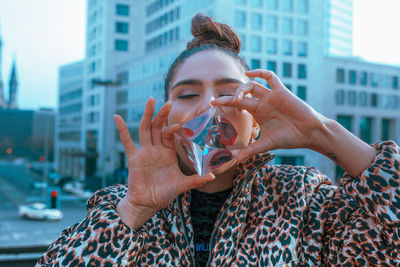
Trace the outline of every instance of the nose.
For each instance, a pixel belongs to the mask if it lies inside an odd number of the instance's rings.
[[[215,99],[215,96],[211,93],[209,93],[204,96],[201,102],[201,105],[198,112],[197,113],[198,115],[206,111],[211,107],[212,107],[211,102],[211,101]]]

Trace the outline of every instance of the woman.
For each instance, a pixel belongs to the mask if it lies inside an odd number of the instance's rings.
[[[400,189],[400,150],[394,142],[383,142],[370,146],[353,135],[336,122],[324,117],[291,93],[272,72],[265,70],[250,70],[239,56],[240,40],[228,26],[212,21],[209,17],[198,15],[192,19],[193,39],[170,67],[165,83],[167,102],[153,119],[155,101],[151,97],[147,103],[139,130],[140,148],[136,147],[122,118],[114,116],[129,163],[129,181],[127,186],[110,187],[96,192],[88,202],[88,216],[81,222],[65,230],[37,264],[124,266],[149,265],[176,266],[241,266],[322,265],[400,265]],[[237,115],[229,117],[241,141],[249,145],[239,151],[238,164],[223,168],[216,168],[206,175],[197,175],[185,159],[185,152],[174,137],[181,125],[212,106],[233,111]],[[315,169],[307,167],[265,165],[272,157],[267,151],[281,148],[309,148],[332,159],[346,171],[339,187],[331,185],[329,180]],[[266,80],[271,89],[253,81],[255,77]]]

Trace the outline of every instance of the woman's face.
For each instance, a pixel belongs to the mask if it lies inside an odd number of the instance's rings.
[[[182,125],[199,115],[211,107],[210,101],[216,98],[228,95],[234,95],[237,88],[248,80],[244,73],[243,67],[232,57],[220,51],[214,50],[205,50],[197,53],[185,59],[183,63],[177,67],[175,74],[171,82],[169,93],[169,99],[172,103],[172,107],[168,119],[168,124],[171,125],[177,123]],[[218,112],[223,113],[223,119],[230,123],[236,131],[237,135],[235,141],[235,145],[240,146],[248,146],[252,134],[253,118],[247,111],[234,108],[224,107],[223,109],[219,108]],[[176,150],[181,159],[185,159],[183,147],[176,141]],[[186,166],[190,167],[190,164],[183,160]]]

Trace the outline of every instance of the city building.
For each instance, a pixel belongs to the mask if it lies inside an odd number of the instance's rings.
[[[5,159],[24,158],[33,161],[53,161],[54,149],[54,126],[55,112],[51,109],[27,110],[5,109],[0,109],[0,158]]]
[[[63,176],[80,177],[84,175],[85,151],[81,149],[81,143],[84,138],[82,129],[83,129],[82,121],[83,91],[83,77],[84,61],[80,61],[60,67],[58,76],[59,78],[58,84],[59,88],[58,93],[58,110],[56,120],[56,125],[55,134],[56,138],[55,147],[55,164],[57,169]]]
[[[274,71],[291,91],[327,117],[336,119],[354,133],[370,143],[389,137],[399,141],[400,116],[398,104],[400,93],[398,84],[400,66],[379,65],[352,57],[353,0],[233,0],[201,0],[197,1],[179,0],[128,1],[114,0],[89,0],[87,7],[87,35],[82,102],[82,132],[85,137],[81,143],[81,150],[88,151],[88,144],[96,145],[94,150],[98,152],[97,171],[103,175],[111,173],[123,162],[123,151],[111,114],[120,114],[127,122],[134,140],[138,141],[138,128],[146,100],[151,96],[155,97],[158,109],[164,101],[164,77],[172,61],[192,37],[190,31],[190,21],[195,14],[201,12],[229,25],[238,33],[242,41],[242,54],[251,68],[264,68]],[[277,154],[274,164],[302,164],[314,166],[332,178],[341,172],[330,160],[319,154],[308,150],[299,149],[273,151]],[[336,82],[338,75],[344,79],[343,83]],[[368,81],[365,87],[361,82],[365,77]],[[387,83],[392,87],[395,83],[397,88],[386,88]],[[353,82],[355,78],[356,84],[347,84],[348,80]],[[368,126],[371,131],[368,139],[367,131]]]

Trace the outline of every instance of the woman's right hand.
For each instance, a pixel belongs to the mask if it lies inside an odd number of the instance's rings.
[[[197,175],[187,176],[183,174],[178,165],[178,160],[175,149],[174,142],[174,133],[181,127],[177,124],[172,125],[165,129],[162,128],[167,123],[167,118],[171,108],[171,103],[167,102],[160,110],[156,117],[152,120],[155,107],[155,98],[150,98],[147,103],[145,109],[139,129],[139,142],[140,146],[138,149],[131,138],[127,127],[124,121],[120,116],[116,115],[114,117],[121,139],[124,148],[128,158],[129,171],[128,184],[128,190],[126,195],[118,204],[117,211],[124,222],[133,229],[139,228],[157,212],[168,205],[180,194],[184,192],[201,186],[215,178],[212,173],[202,176]]]

